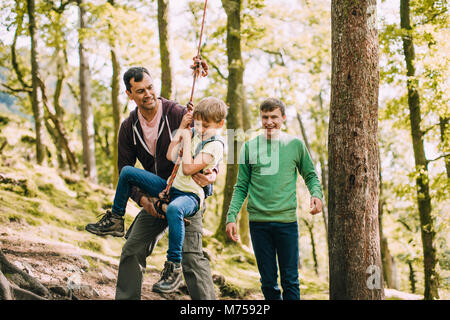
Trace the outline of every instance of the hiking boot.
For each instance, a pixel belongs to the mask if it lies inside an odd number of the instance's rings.
[[[166,261],[165,264],[164,269],[161,274],[161,278],[158,282],[153,285],[152,289],[154,292],[165,293],[170,293],[176,291],[182,282],[182,270],[181,263],[175,263],[170,261]]]
[[[109,209],[97,223],[93,223],[86,225],[85,229],[89,232],[98,235],[102,236],[107,235],[111,235],[117,237],[123,237],[125,234],[124,222],[124,218],[121,216],[111,212]]]

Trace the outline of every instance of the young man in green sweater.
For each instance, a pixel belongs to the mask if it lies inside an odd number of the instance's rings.
[[[300,300],[298,271],[299,257],[296,189],[297,169],[303,178],[311,195],[310,213],[314,215],[322,211],[322,190],[310,156],[303,142],[297,138],[281,132],[281,127],[286,118],[285,111],[285,106],[281,100],[270,98],[261,103],[260,112],[264,134],[260,135],[244,144],[241,150],[239,161],[239,171],[227,217],[226,233],[234,241],[238,241],[236,222],[236,218],[248,194],[248,201],[247,210],[249,214],[249,222],[251,239],[261,278],[262,290],[266,300]],[[278,285],[278,277],[277,258],[280,271],[281,284],[283,291],[282,295]]]

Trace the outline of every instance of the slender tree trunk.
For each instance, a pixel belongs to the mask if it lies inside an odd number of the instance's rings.
[[[158,22],[159,36],[160,50],[161,72],[161,96],[167,99],[172,99],[172,74],[170,50],[169,30],[169,0],[158,0]]]
[[[378,206],[379,212],[378,214],[379,224],[380,240],[381,258],[382,256],[383,274],[387,288],[399,289],[398,288],[395,269],[395,262],[393,257],[391,256],[389,248],[387,239],[383,233],[383,226],[382,222],[383,212],[385,202],[383,196],[383,187],[381,169],[381,163],[380,152],[378,152],[379,169],[379,183],[380,187],[379,192],[379,202]]]
[[[415,56],[413,40],[410,21],[410,11],[409,0],[400,0],[400,15],[401,27],[405,33],[402,37],[405,60],[407,68],[407,77],[408,103],[410,114],[410,122],[415,162],[417,173],[416,183],[417,187],[417,199],[419,211],[424,259],[425,290],[424,295],[425,300],[430,300],[439,298],[438,291],[438,275],[436,269],[436,250],[434,246],[435,231],[433,219],[431,215],[432,210],[429,189],[428,165],[425,154],[424,143],[424,134],[420,127],[421,123],[420,96],[417,87],[417,80],[415,80],[415,71],[414,62]]]
[[[58,161],[62,161],[64,163],[60,163],[60,168],[65,168],[65,162],[63,158],[63,153],[65,153],[70,172],[76,172],[78,168],[78,165],[76,157],[69,145],[69,139],[67,136],[67,132],[64,125],[64,115],[65,113],[60,101],[63,89],[65,77],[65,68],[67,64],[67,56],[66,51],[62,44],[58,43],[57,51],[55,55],[56,56],[57,78],[53,99],[54,114],[50,115],[50,110],[48,110],[49,115],[45,117],[53,122],[55,128],[54,132],[57,138],[57,143]],[[44,86],[41,87],[44,97],[45,95],[45,88]],[[46,104],[44,99],[44,109]]]
[[[311,149],[304,125],[300,114],[297,111],[297,118],[302,134],[303,139],[309,153],[310,153],[312,159],[313,157],[311,150]],[[322,187],[323,185],[324,195],[328,194],[327,193],[327,177],[325,165],[325,162],[321,154],[319,156],[319,160],[321,167]],[[325,201],[322,212],[325,230],[326,235],[327,237],[328,231],[328,223],[327,225],[328,217],[326,205],[327,201],[327,197],[325,197],[324,201]]]
[[[448,140],[450,136],[449,131],[449,118],[446,118],[440,117],[440,134],[443,152],[444,155],[448,150],[450,150],[449,146],[449,142]],[[450,157],[446,155],[445,160],[445,164],[446,168],[447,178],[450,179]]]
[[[324,194],[322,215],[323,219],[326,237],[327,237],[328,233],[328,210],[327,206],[328,200],[328,173],[327,166],[325,160],[327,151],[325,147],[317,151],[318,156],[321,169],[321,182]],[[297,117],[304,141],[311,156],[312,154],[309,143],[303,123],[301,116],[297,111]],[[324,117],[313,117],[316,123],[316,126],[327,126]],[[322,91],[320,91],[318,95],[318,107],[321,113],[323,110],[323,106]]]
[[[241,52],[241,41],[240,37],[241,27],[241,14],[242,0],[221,0],[227,16],[227,43],[228,73],[227,103],[229,107],[227,119],[227,129],[231,129],[235,130],[242,127],[240,118],[241,110],[245,104],[244,89],[243,81],[244,67]],[[225,231],[225,226],[226,218],[238,172],[238,143],[236,135],[228,138],[234,141],[228,141],[229,147],[232,147],[234,156],[233,163],[227,163],[227,168],[221,219],[215,236],[222,241],[228,241]]]
[[[240,212],[239,217],[239,232],[241,243],[249,247],[251,242],[249,231],[249,215],[247,210],[248,198],[247,198],[244,203]],[[242,127],[245,133],[251,128],[251,115],[250,110],[245,100],[241,110],[242,123]],[[245,90],[244,95],[245,97]]]
[[[79,11],[79,20],[80,24],[79,33],[79,57],[80,61],[79,74],[80,98],[81,127],[83,150],[84,175],[95,183],[97,180],[97,175],[95,159],[94,123],[94,119],[90,103],[90,96],[91,92],[90,81],[90,72],[84,42],[84,33],[87,27],[86,20],[87,20],[84,0],[77,0]]]
[[[48,131],[53,137],[56,147],[61,146],[64,151],[66,155],[69,166],[71,172],[77,171],[78,167],[76,158],[72,150],[70,149],[69,142],[63,123],[63,120],[56,115],[51,112],[48,105],[48,101],[46,93],[46,88],[44,82],[40,79],[38,79],[45,113],[45,116],[47,124],[46,124]],[[53,127],[50,126],[50,120],[53,124]]]
[[[314,224],[313,222],[309,223],[306,219],[302,218],[302,220],[305,224],[307,228],[310,235],[310,239],[312,248],[312,253],[314,265],[314,270],[317,276],[318,274],[319,276],[319,268],[316,250],[314,235],[313,228],[314,228]]]
[[[411,292],[414,293],[416,292],[416,285],[415,272],[411,261],[409,261],[407,262],[409,269],[409,277],[411,289]]]
[[[242,208],[240,212],[239,223],[239,234],[241,243],[247,246],[250,246],[251,241],[249,231],[249,218],[247,209],[248,199],[249,198],[247,198],[244,203]]]
[[[61,121],[63,121],[63,117],[64,113],[62,107],[61,109],[60,101],[63,85],[65,74],[64,76],[63,65],[59,56],[59,48],[57,48],[56,58],[57,60],[57,77],[55,89],[53,99],[53,105],[55,109],[55,116]],[[61,139],[58,137],[55,142],[55,146],[57,146],[57,152],[58,162],[59,168],[64,169],[66,165],[63,156],[63,145]]]
[[[306,130],[303,124],[301,117],[301,116],[297,111],[297,120],[298,120],[302,135],[305,145],[307,149],[310,154],[310,155],[313,160],[313,156],[311,153],[311,148],[309,142],[309,140],[306,133]]]
[[[378,93],[379,83],[378,60],[378,36],[376,26],[376,0],[353,1],[349,0],[332,0],[331,9],[332,21],[332,71],[330,116],[328,145],[329,159],[329,216],[328,231],[330,286],[330,299],[384,299],[383,281],[379,237],[378,214],[378,194],[379,190],[378,171]]]
[[[110,52],[112,68],[111,91],[111,98],[113,121],[113,129],[114,133],[113,142],[113,183],[114,189],[117,185],[119,175],[118,166],[118,135],[120,127],[121,117],[121,113],[119,101],[120,85],[120,65],[119,60],[117,56],[116,44],[113,35],[112,25],[109,25],[110,33],[109,43],[110,45]],[[115,0],[108,0],[109,4],[114,7],[115,5]]]
[[[117,58],[115,47],[113,46],[110,51],[111,55],[112,68],[113,68],[111,83],[111,95],[113,118],[113,128],[114,132],[113,145],[113,186],[116,187],[118,180],[119,173],[118,168],[118,135],[120,127],[121,115],[120,107],[119,103],[119,99],[120,83],[119,85],[120,67],[119,62]]]
[[[36,158],[38,164],[42,164],[45,156],[45,147],[43,141],[44,132],[43,119],[43,114],[44,114],[41,102],[39,99],[39,82],[38,47],[36,33],[35,4],[35,0],[27,0],[27,5],[29,20],[29,29],[31,44],[31,62],[32,84],[32,89],[31,100],[35,127],[36,141]]]

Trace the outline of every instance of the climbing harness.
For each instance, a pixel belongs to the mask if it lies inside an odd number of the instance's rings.
[[[195,88],[197,78],[202,77],[206,77],[208,74],[208,69],[207,65],[203,62],[200,54],[205,21],[207,4],[208,0],[205,0],[201,27],[198,46],[197,49],[197,55],[193,58],[194,64],[190,67],[193,71],[193,79],[190,97],[189,101],[187,104],[188,113],[193,111],[193,99]],[[159,195],[159,199],[155,200],[155,198],[149,198],[153,205],[156,212],[156,215],[160,218],[165,218],[165,208],[170,201],[170,190],[172,186],[180,165],[181,163],[182,154],[183,150],[180,148],[177,159],[171,174],[167,182],[167,186]],[[184,219],[186,226],[190,223],[188,219]]]

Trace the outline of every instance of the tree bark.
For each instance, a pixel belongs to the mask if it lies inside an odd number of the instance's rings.
[[[97,175],[95,159],[94,123],[94,119],[90,103],[90,96],[91,92],[90,81],[90,72],[84,42],[84,33],[87,27],[86,19],[86,13],[84,0],[76,0],[79,8],[79,57],[80,61],[79,74],[80,98],[81,127],[83,151],[84,175],[92,181],[97,183]]]
[[[113,183],[114,189],[117,185],[119,175],[118,166],[118,135],[120,127],[121,117],[121,112],[119,103],[120,83],[119,76],[120,78],[120,65],[119,60],[117,56],[116,44],[113,35],[113,31],[111,25],[108,25],[110,33],[109,38],[110,52],[112,68],[111,91],[111,98],[113,121],[113,127],[114,133],[113,142]],[[108,0],[109,4],[114,7],[115,5],[115,0]]]
[[[222,0],[222,4],[225,10],[227,17],[227,47],[228,69],[227,103],[229,106],[227,118],[227,129],[237,129],[242,128],[240,116],[241,110],[245,105],[244,88],[243,82],[244,66],[241,53],[241,39],[240,35],[241,29],[241,16],[242,0]],[[222,241],[228,241],[225,231],[225,226],[226,218],[238,172],[238,161],[237,161],[239,149],[237,138],[235,135],[229,135],[228,140],[229,152],[233,152],[234,158],[232,163],[227,162],[227,168],[221,219],[215,237]]]
[[[72,172],[76,172],[78,168],[76,157],[74,153],[70,148],[69,143],[63,122],[57,115],[55,110],[55,115],[51,112],[48,106],[48,101],[46,93],[46,88],[44,83],[40,78],[38,79],[45,113],[45,118],[46,124],[48,131],[53,138],[55,142],[56,148],[61,147],[65,152],[70,171]],[[53,123],[53,127],[50,126],[50,121]]]
[[[247,246],[249,246],[251,242],[251,240],[249,232],[249,217],[247,209],[248,199],[248,198],[245,200],[239,215],[239,234],[241,243]]]
[[[436,269],[436,250],[434,246],[435,231],[433,219],[431,215],[431,197],[429,191],[428,163],[426,159],[424,145],[424,134],[421,128],[421,121],[420,98],[415,77],[415,71],[414,62],[415,56],[411,24],[410,23],[410,9],[409,0],[400,0],[400,23],[404,33],[402,37],[404,54],[407,70],[407,77],[408,103],[410,114],[410,122],[413,147],[417,176],[416,180],[417,192],[417,199],[420,219],[422,240],[424,259],[424,275],[425,289],[424,296],[425,300],[430,300],[439,298],[438,291],[438,275]]]
[[[313,222],[309,223],[306,219],[302,218],[302,220],[305,224],[307,228],[310,235],[310,239],[312,248],[312,253],[314,265],[314,270],[317,276],[318,274],[319,276],[319,268],[316,250],[314,235],[313,228],[314,228],[314,224]]]
[[[440,117],[440,134],[443,152],[444,155],[448,150],[449,148],[449,143],[448,139],[450,135],[449,134],[449,118],[446,118]],[[450,179],[450,157],[446,155],[445,160],[445,164],[446,168],[447,178]]]
[[[160,51],[161,73],[161,96],[167,99],[172,99],[172,73],[170,53],[169,26],[169,0],[158,0],[158,23],[159,35]]]
[[[330,285],[330,299],[384,299],[382,268],[380,251],[378,217],[378,194],[379,190],[378,171],[378,93],[379,83],[378,60],[378,36],[376,26],[376,0],[351,1],[347,0],[332,0],[331,9],[332,21],[332,71],[330,117],[328,141],[329,162],[329,194],[328,211],[329,215],[328,232]]]
[[[414,293],[416,292],[416,285],[415,272],[412,263],[412,261],[408,261],[407,263],[409,268],[409,277],[411,289],[411,292]]]
[[[27,0],[27,7],[29,19],[29,29],[31,44],[31,62],[32,84],[31,100],[34,120],[36,139],[36,158],[38,164],[42,164],[45,156],[45,147],[43,142],[44,130],[43,121],[44,114],[41,102],[40,103],[38,94],[39,90],[39,81],[38,83],[39,75],[38,52],[38,47],[36,33],[35,3],[35,0]]]
[[[239,234],[241,243],[247,246],[250,246],[251,240],[249,232],[249,215],[247,210],[248,198],[247,198],[244,203],[240,212],[239,217]],[[251,128],[251,113],[245,100],[241,110],[242,123],[242,127],[245,133]],[[243,91],[244,95],[245,97],[245,91]]]
[[[57,77],[55,89],[53,99],[53,105],[55,109],[55,116],[62,121],[63,119],[64,112],[60,104],[60,99],[62,91],[64,79],[65,77],[64,73],[64,69],[61,57],[59,57],[59,53],[60,49],[58,47],[57,50],[56,56],[57,62]],[[63,158],[63,146],[62,142],[60,138],[59,138],[54,142],[57,147],[57,153],[59,168],[64,169],[66,164]],[[72,173],[72,168],[70,168]]]
[[[9,261],[0,249],[0,300],[4,299],[7,300],[15,299],[20,300],[41,300],[45,297],[49,296],[49,291],[37,280],[18,268]],[[3,274],[16,274],[24,281],[21,281],[23,288],[19,288],[16,284],[11,283]]]

